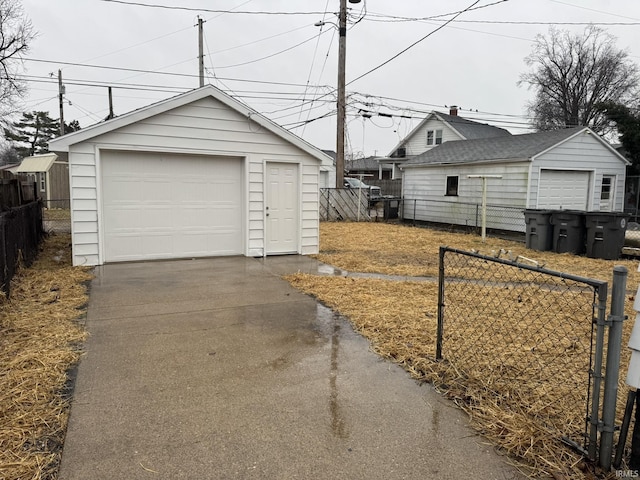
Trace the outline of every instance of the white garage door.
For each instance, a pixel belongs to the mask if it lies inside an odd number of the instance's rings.
[[[538,195],[538,208],[567,209],[584,210],[588,209],[589,187],[590,172],[586,171],[554,170],[541,170],[540,181],[540,185]]]
[[[243,254],[242,160],[235,158],[156,153],[126,152],[103,152],[101,156],[104,242],[103,250],[106,262]]]

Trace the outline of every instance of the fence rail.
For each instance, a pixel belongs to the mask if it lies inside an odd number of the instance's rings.
[[[594,461],[597,457],[598,432],[602,430],[599,458],[603,467],[611,458],[611,439],[606,436],[614,431],[615,393],[611,404],[611,390],[617,387],[617,359],[607,358],[607,383],[604,395],[605,403],[601,408],[600,397],[603,375],[607,292],[608,286],[606,282],[559,273],[506,260],[442,247],[440,253],[437,350],[436,357],[445,364],[438,382],[459,391],[458,395],[477,405],[491,405],[505,416],[518,417],[520,423],[562,440]],[[616,337],[611,326],[607,331],[609,335],[608,356],[614,355]],[[533,444],[513,445],[513,453],[522,457]],[[624,297],[613,302],[624,306]],[[480,415],[495,415],[495,412],[483,411]],[[612,423],[602,426],[603,419]],[[616,278],[614,274],[614,292],[616,288]]]

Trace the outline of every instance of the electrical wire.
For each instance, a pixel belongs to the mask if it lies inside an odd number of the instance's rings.
[[[303,96],[303,101],[307,100],[306,99],[306,95],[313,71],[313,67],[314,67],[323,28],[325,26],[325,22],[326,14],[324,14],[320,23],[320,29],[318,33],[313,55],[307,78],[305,89]],[[303,107],[301,106],[299,115],[298,116],[298,120],[300,119],[303,113]],[[326,0],[325,10],[327,10],[329,4],[329,0]],[[307,115],[308,120],[309,115]],[[304,134],[304,128],[303,131]]]
[[[357,81],[386,65],[403,54],[429,37],[445,27],[459,16],[466,12],[471,8],[478,4],[481,0],[475,0],[470,6],[463,10],[455,14],[452,18],[445,22],[445,23],[421,38],[410,45],[387,60],[352,80],[346,83],[348,85]]]
[[[25,58],[26,61],[62,65],[78,66],[79,67],[103,69],[109,70],[134,72],[139,73],[163,75],[169,76],[191,78],[198,78],[198,75],[192,74],[173,72],[165,72],[150,70],[137,69],[122,67],[117,67],[102,65],[88,64],[73,62],[67,62],[56,60],[49,60],[33,58]],[[304,87],[306,85],[300,83],[280,82],[249,79],[241,79],[229,77],[217,77],[230,81],[275,85]]]
[[[316,38],[316,34],[314,36],[285,49],[263,57],[249,61],[241,63],[230,65],[222,66],[218,66],[217,69],[224,69],[237,67],[256,63],[276,56],[294,49],[298,47],[311,41]],[[324,34],[321,31],[320,35]]]
[[[306,12],[287,12],[265,11],[245,11],[223,10],[169,5],[161,5],[138,2],[123,0],[98,0],[103,2],[126,5],[143,7],[160,9],[189,11],[214,13],[231,14],[263,15],[281,15],[285,16],[302,15],[318,15],[325,12],[310,11]]]

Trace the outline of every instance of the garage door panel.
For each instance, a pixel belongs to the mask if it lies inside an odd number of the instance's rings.
[[[541,170],[540,177],[540,183],[538,195],[538,208],[553,208],[584,210],[588,209],[589,192],[590,172],[586,171],[556,170]]]
[[[210,157],[129,152],[105,152],[102,159],[103,183],[104,253],[106,262],[152,259],[241,254],[243,249],[242,180],[242,163],[240,159],[220,157]]]

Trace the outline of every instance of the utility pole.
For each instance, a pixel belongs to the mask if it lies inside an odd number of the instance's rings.
[[[63,110],[63,103],[64,87],[62,81],[62,74],[60,68],[58,71],[58,76],[59,98],[59,132],[61,136],[65,134],[65,128]]]
[[[113,104],[112,93],[112,88],[110,85],[108,88],[108,99],[109,109],[109,113],[106,120],[114,118]]]
[[[336,188],[344,188],[345,138],[346,102],[345,86],[346,46],[347,0],[340,0],[339,23],[338,71],[337,102],[337,129],[336,162]]]
[[[198,29],[199,51],[199,86],[202,87],[204,86],[204,65],[203,42],[203,21],[198,15]]]

